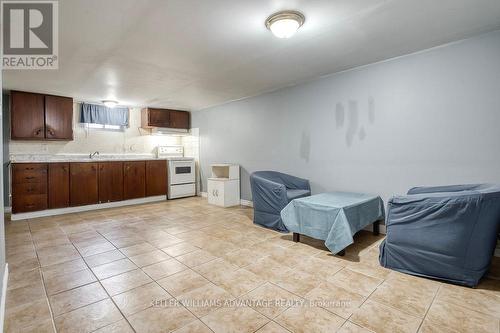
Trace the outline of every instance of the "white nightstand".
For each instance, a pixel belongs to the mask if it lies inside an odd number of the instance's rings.
[[[240,169],[238,164],[213,164],[211,167],[211,177],[207,179],[208,201],[209,204],[225,207],[240,205]]]

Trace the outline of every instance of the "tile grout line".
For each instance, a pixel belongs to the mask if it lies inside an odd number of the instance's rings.
[[[27,223],[28,224],[28,228],[30,233],[30,237],[32,241],[33,246],[34,246],[37,259],[39,267],[37,268],[41,281],[44,290],[45,298],[49,308],[49,311],[51,319],[52,326],[54,330],[54,332],[57,332],[57,329],[55,323],[54,315],[51,304],[49,299],[44,280],[42,271],[42,267],[39,259],[38,252],[38,251],[33,240],[31,227],[29,219]]]
[[[438,296],[441,287],[438,287],[438,289],[435,294],[429,306],[426,310],[424,317],[422,318],[418,329],[421,329],[423,323],[427,317],[430,310],[433,304],[435,304],[435,302]],[[381,284],[382,284],[387,280],[383,279],[382,278],[383,281],[366,297],[361,304],[360,307],[364,304],[365,304],[368,299],[379,289]],[[390,305],[386,305],[386,304],[373,301],[374,302],[387,306],[394,309],[400,310]],[[259,286],[258,286],[251,290],[247,292],[247,294],[262,286],[262,284]],[[87,264],[84,258],[83,260],[85,261],[86,265],[86,267],[90,269],[91,272],[93,273],[92,269],[89,267],[88,262]],[[168,293],[162,286],[158,284],[157,280],[152,280],[164,290]],[[42,283],[43,281],[43,275],[41,271],[41,267],[36,268],[39,269],[39,274],[42,274]],[[225,224],[220,226],[228,230],[235,230],[233,229],[225,228]],[[279,323],[277,323],[273,320],[275,319],[269,319],[269,322],[272,322],[271,321],[279,325]],[[220,238],[216,236],[212,236],[220,240],[225,240],[224,238]],[[220,258],[224,260],[225,260],[224,257],[218,257],[218,258],[211,260],[214,261]],[[196,273],[199,273],[196,271],[194,271],[194,269],[190,267],[187,268]],[[45,297],[48,298],[46,288],[44,288],[45,290]],[[268,280],[265,280],[265,282],[270,282],[268,283],[274,284],[274,283]],[[238,269],[241,269],[247,267],[245,266],[241,267],[238,267]],[[124,292],[126,292],[140,287],[135,287],[137,288],[133,288]],[[345,325],[346,322],[350,320],[348,318],[344,323],[343,325]],[[189,243],[189,241],[185,240],[182,241],[185,242]],[[213,281],[209,280],[210,281],[216,285],[218,286],[220,285],[215,284]],[[37,258],[39,262],[38,253],[37,251],[37,253]],[[128,256],[124,256],[128,259],[131,260]],[[107,292],[108,297],[112,298]],[[375,245],[370,248],[372,248],[376,247],[376,245]],[[159,250],[163,252],[164,251],[160,248]],[[138,267],[138,268],[142,270],[142,267]],[[201,319],[194,316],[198,319],[196,320],[200,320]],[[113,247],[116,248],[116,247],[113,243]],[[122,253],[118,248],[118,250],[121,254]],[[241,297],[246,294],[245,294],[242,295],[238,297]],[[101,282],[99,281],[101,280],[97,279],[98,282]],[[313,256],[318,256],[318,254],[317,254]],[[347,268],[345,267],[341,268],[343,269]],[[337,273],[341,271],[340,269],[339,271],[335,273]],[[299,297],[303,298],[303,297],[296,295]],[[352,315],[352,314],[348,317],[350,318]],[[413,315],[407,314],[409,315],[413,317]],[[74,247],[74,243],[71,242],[73,245]],[[124,273],[121,273],[117,275],[123,274]],[[76,287],[72,289],[79,288],[77,287]],[[175,259],[175,257],[171,257],[174,259]],[[297,294],[293,293],[291,293],[295,295]],[[49,304],[49,309],[50,307],[50,302]],[[53,318],[53,314],[51,312],[52,316]],[[52,322],[54,321],[52,317]],[[110,250],[110,251],[114,251],[115,250]],[[81,253],[78,251],[80,254],[81,257]],[[156,246],[154,247],[158,249]],[[361,273],[359,274],[363,274],[365,273]],[[353,325],[357,325],[359,324],[355,324]],[[282,287],[277,286],[280,288]],[[125,316],[122,317],[126,318]],[[109,251],[105,251],[108,252],[110,252]],[[116,275],[112,275],[115,276],[117,276]],[[286,289],[285,289],[285,290],[289,291]],[[286,311],[286,310],[287,309],[283,310]],[[31,230],[30,233],[31,235]],[[370,276],[372,275],[367,275]]]
[[[181,303],[177,298],[172,295],[164,288],[154,279],[150,276],[140,267],[136,265],[139,270],[140,270],[147,276],[158,286],[163,290],[169,295],[182,305],[183,308],[193,315],[196,319],[197,320],[201,321],[201,319],[199,318]],[[135,332],[136,332],[126,316],[122,313],[118,306],[115,304],[124,317]],[[165,252],[155,246],[146,240],[143,241],[151,245],[162,252],[165,253]],[[111,242],[108,238],[101,233],[102,232],[97,231],[100,235],[108,241]],[[129,260],[130,260],[130,258],[118,248],[116,249],[121,253]],[[145,285],[141,285],[141,286],[133,288],[129,290],[122,292],[124,293],[138,288]],[[152,307],[152,306],[145,309],[136,312],[132,314],[131,315],[131,316],[135,314],[143,311]],[[190,322],[183,326],[178,328],[179,329],[188,325],[195,321],[194,319],[192,322]],[[175,258],[169,255],[172,258],[161,261],[160,262],[166,261],[171,259],[175,259]],[[182,264],[187,267],[189,268],[187,269],[192,269],[186,265]],[[143,266],[146,267],[151,266],[149,265],[147,266]],[[113,303],[115,303],[114,301],[113,299]],[[115,246],[114,243],[113,246]],[[179,262],[178,259],[177,262]],[[173,275],[177,273],[172,274]],[[148,284],[152,282],[147,283]],[[152,264],[153,265],[156,263]]]
[[[427,316],[427,315],[435,301],[438,295],[440,290],[441,290],[441,286],[439,285],[433,298],[428,308],[427,308],[423,318],[417,330],[417,332],[419,332]]]
[[[77,250],[80,255],[82,259],[82,260],[87,267],[91,273],[96,279],[96,283],[97,281],[101,287],[108,296],[108,297],[119,312],[129,325],[133,331],[133,332],[137,332],[135,330],[121,310],[117,305],[110,294],[102,284],[101,280],[97,277],[86,261],[85,262],[84,258],[78,249]],[[100,327],[95,330],[91,331],[93,332],[116,323],[120,321],[121,320],[117,320],[107,325]],[[101,300],[90,304],[94,304],[102,301],[104,300]],[[95,231],[102,236],[102,234],[96,230]],[[113,247],[117,248],[112,243],[111,243]],[[73,241],[70,240],[73,245]],[[89,303],[88,305],[84,305],[86,306],[90,305]],[[72,311],[68,311],[70,312],[74,311],[73,309]],[[83,306],[84,307],[79,307],[81,308],[85,307]]]

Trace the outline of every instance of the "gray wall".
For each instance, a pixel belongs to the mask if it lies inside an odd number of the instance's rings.
[[[200,128],[200,149],[202,181],[202,191],[206,191],[206,180],[212,162],[238,162],[242,168],[241,191],[243,199],[251,199],[249,173],[258,170],[276,170],[310,179],[314,193],[336,190],[356,191],[381,194],[385,200],[392,195],[403,193],[411,186],[461,183],[500,182],[500,30],[470,39],[384,62],[362,67],[263,95],[229,103],[193,113],[193,126]]]

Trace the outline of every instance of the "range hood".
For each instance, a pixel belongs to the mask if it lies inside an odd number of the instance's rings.
[[[186,129],[169,128],[161,127],[154,127],[152,128],[151,129],[151,135],[160,135],[181,136],[187,136],[191,135],[190,130]]]

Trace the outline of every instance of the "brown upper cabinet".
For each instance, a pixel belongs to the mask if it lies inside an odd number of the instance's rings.
[[[73,140],[72,120],[73,116],[73,102],[72,98],[32,93],[27,92],[11,91],[11,139],[16,140]]]
[[[165,109],[151,108],[142,109],[141,116],[141,127],[146,128],[162,127],[163,128],[190,129],[190,113],[187,111],[181,111]]]
[[[11,139],[38,140],[43,140],[45,136],[44,113],[44,95],[13,91],[11,94]]]
[[[73,119],[73,99],[68,97],[52,96],[47,95],[45,98],[45,138],[49,140],[73,140],[72,117]]]
[[[171,128],[182,129],[189,129],[190,127],[190,115],[188,112],[182,111],[170,111],[170,126]]]

